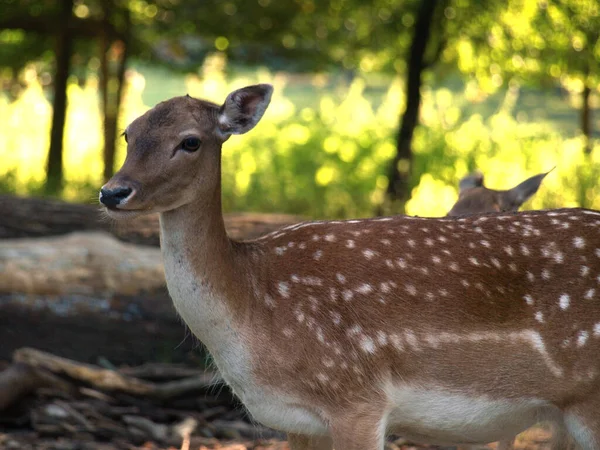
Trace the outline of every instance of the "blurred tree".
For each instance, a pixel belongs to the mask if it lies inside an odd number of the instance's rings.
[[[494,14],[481,14],[477,20],[466,26],[462,33],[456,35],[445,56],[446,60],[454,60],[463,73],[476,76],[483,89],[490,92],[505,86],[512,79],[520,83],[539,86],[563,84],[580,93],[580,127],[584,138],[585,153],[591,152],[591,117],[590,96],[600,83],[600,3],[596,0],[511,0],[507,2],[489,2],[495,5]]]
[[[100,86],[104,119],[104,179],[110,178],[114,170],[115,144],[117,133],[117,119],[122,93],[126,63],[129,52],[130,30],[130,8],[135,2],[115,0],[98,1],[48,0],[27,0],[23,1],[3,0],[3,15],[0,21],[0,29],[4,35],[4,42],[18,30],[17,35],[20,39],[12,39],[12,45],[0,47],[4,57],[2,65],[11,69],[11,76],[19,72],[25,65],[42,57],[48,50],[47,39],[52,36],[57,41],[54,48],[53,105],[53,114],[50,145],[47,163],[46,193],[60,193],[63,177],[62,150],[67,100],[66,91],[68,78],[73,72],[73,56],[77,54],[84,68],[99,54],[100,58]],[[83,76],[87,76],[87,70],[83,70]]]
[[[56,66],[54,88],[52,124],[50,143],[47,165],[46,192],[51,193],[61,192],[63,167],[62,160],[62,151],[66,110],[67,106],[67,81],[70,70],[70,62],[72,54],[72,38],[69,24],[71,20],[73,5],[73,0],[63,0],[58,13],[58,21],[64,25],[55,36],[55,62]]]
[[[446,2],[433,0],[422,0],[415,23],[408,61],[406,88],[406,107],[401,119],[396,146],[396,153],[391,163],[386,193],[390,202],[399,204],[400,210],[404,213],[404,206],[410,195],[410,180],[412,160],[412,150],[411,146],[414,130],[418,123],[418,118],[421,100],[421,92],[422,74],[427,66],[433,64],[434,60],[429,62],[425,61],[425,55],[431,34],[431,30],[435,15],[436,8],[443,8]],[[438,48],[442,48],[443,39],[439,38]],[[436,60],[440,52],[436,52]]]

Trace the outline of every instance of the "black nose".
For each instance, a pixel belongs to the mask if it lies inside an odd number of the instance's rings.
[[[108,189],[102,188],[100,191],[100,202],[105,205],[110,207],[118,205],[132,193],[132,189],[128,187],[119,187],[114,189]]]

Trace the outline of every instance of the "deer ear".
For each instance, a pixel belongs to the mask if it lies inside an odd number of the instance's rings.
[[[231,134],[242,134],[252,129],[260,120],[270,102],[273,90],[272,86],[268,84],[259,84],[238,89],[229,94],[220,109],[218,119],[219,125],[219,129],[223,135],[227,136]]]
[[[459,183],[459,196],[465,193],[463,191],[477,187],[483,187],[484,177],[481,172],[475,172],[462,178]]]
[[[512,210],[517,210],[520,206],[537,192],[543,180],[554,168],[547,172],[539,174],[529,178],[518,185],[507,191],[505,195],[503,196],[507,204],[505,207]]]

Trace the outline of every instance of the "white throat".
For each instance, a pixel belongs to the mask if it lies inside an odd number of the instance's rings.
[[[246,356],[248,352],[244,345],[244,341],[239,328],[235,326],[232,315],[222,294],[215,291],[210,279],[199,277],[197,273],[212,273],[205,267],[194,267],[189,256],[191,252],[198,254],[198,250],[206,252],[201,241],[206,238],[201,235],[193,236],[195,242],[190,242],[191,236],[186,233],[184,222],[178,219],[177,214],[160,215],[161,243],[167,286],[177,312],[192,332],[206,346],[223,377],[233,388],[236,393],[242,393],[242,387],[250,375],[250,365]],[[196,261],[209,265],[211,259],[210,255],[202,255]],[[190,250],[190,245],[197,244],[196,248]]]

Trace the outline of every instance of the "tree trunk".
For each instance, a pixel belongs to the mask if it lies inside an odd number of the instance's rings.
[[[107,119],[109,112],[109,78],[110,74],[108,62],[108,53],[111,41],[108,27],[109,21],[109,9],[110,1],[103,3],[103,24],[102,33],[100,41],[100,84],[102,111],[104,119],[104,149],[103,154],[104,170],[103,174],[105,183],[110,177],[110,173],[107,177],[107,172],[112,172],[112,165],[110,171],[107,166],[107,155],[111,141],[109,137]]]
[[[115,161],[118,119],[122,96],[126,68],[129,52],[130,18],[129,10],[125,8],[124,13],[124,29],[123,38],[121,42],[122,50],[118,63],[116,78],[116,91],[106,111],[105,120],[105,142],[104,165],[104,178],[106,182],[113,174]]]
[[[388,177],[387,197],[394,207],[397,203],[402,213],[404,212],[405,204],[410,195],[410,178],[413,155],[411,145],[414,130],[418,123],[421,98],[420,91],[422,73],[426,66],[424,59],[426,49],[431,34],[430,30],[434,15],[436,0],[422,0],[415,25],[410,51],[406,89],[406,108],[401,118],[399,132],[397,138],[397,152],[392,162]]]
[[[584,135],[584,151],[586,154],[590,154],[592,150],[591,143],[591,116],[590,99],[591,89],[586,82],[582,95],[581,127],[582,131]]]
[[[72,12],[73,0],[66,0],[62,2],[62,7],[59,18],[60,22],[64,24],[57,36],[55,55],[56,61],[56,70],[54,84],[53,115],[52,118],[51,139],[47,165],[46,193],[57,193],[62,189],[63,175],[63,160],[62,162],[64,129],[67,104],[67,82],[69,74],[70,64],[70,60],[72,49],[72,41],[68,25]]]

